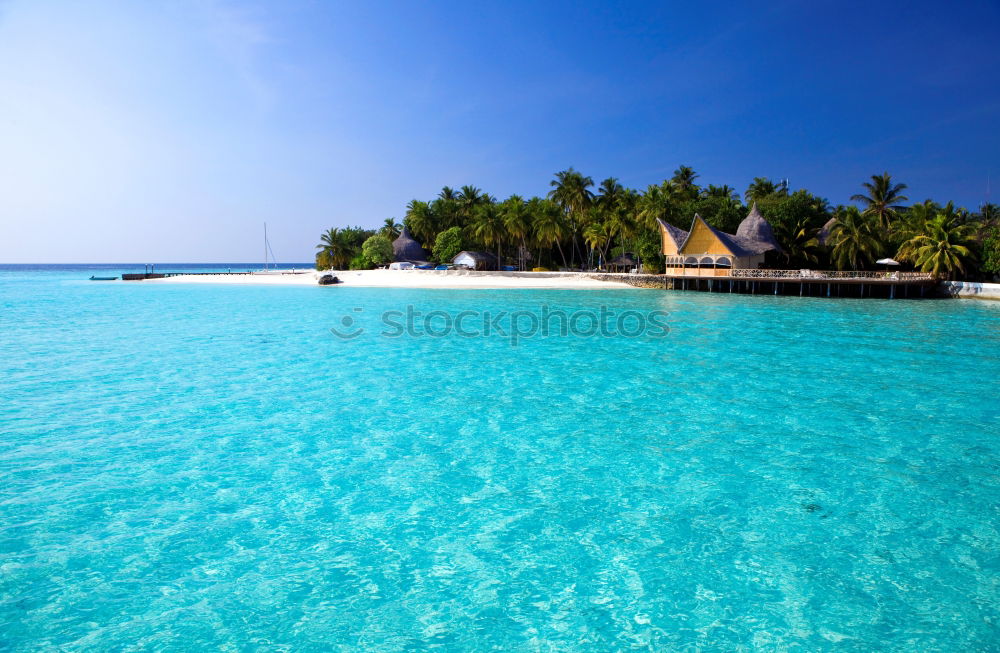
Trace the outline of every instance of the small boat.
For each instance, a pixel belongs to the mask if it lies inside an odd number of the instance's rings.
[[[89,280],[96,281],[107,281],[116,280],[119,278],[116,276],[100,276],[102,277],[92,275]]]

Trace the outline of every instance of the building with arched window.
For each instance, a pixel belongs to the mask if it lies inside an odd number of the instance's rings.
[[[728,276],[730,270],[763,267],[767,252],[782,252],[771,227],[754,204],[746,218],[739,225],[736,234],[729,234],[713,227],[698,215],[694,216],[690,230],[686,232],[657,218],[661,234],[661,250],[665,257],[666,274],[693,274],[701,276]]]

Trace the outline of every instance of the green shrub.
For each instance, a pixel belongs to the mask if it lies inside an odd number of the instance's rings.
[[[451,263],[454,258],[464,249],[463,245],[462,230],[458,227],[451,227],[437,235],[432,251],[432,257],[435,262],[444,263]]]
[[[361,254],[369,264],[369,268],[391,262],[393,255],[392,243],[386,235],[374,235],[364,241],[361,248]]]
[[[984,272],[992,274],[1000,274],[1000,227],[994,227],[988,236],[984,239],[982,249],[982,261],[981,268]]]
[[[350,260],[349,267],[350,270],[358,270],[371,269],[374,265],[362,254],[357,254]]]

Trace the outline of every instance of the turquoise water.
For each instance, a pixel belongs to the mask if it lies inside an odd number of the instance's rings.
[[[836,300],[612,289],[595,291],[406,290],[82,282],[89,270],[0,270],[0,650],[526,650],[754,650],[923,651],[1000,650],[1000,302]],[[379,314],[411,305],[423,310],[599,308],[669,311],[671,332],[662,338],[529,338],[379,337]],[[366,332],[351,341],[330,334],[345,314]]]

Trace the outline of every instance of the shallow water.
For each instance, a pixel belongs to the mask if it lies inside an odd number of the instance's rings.
[[[453,650],[998,650],[1000,609],[1000,302],[839,300],[631,290],[412,290],[88,282],[89,270],[0,270],[0,650],[412,650],[436,647]],[[380,314],[410,305],[421,311],[588,309],[667,311],[671,331],[666,337],[504,337],[382,337]],[[330,334],[346,314],[366,331],[350,341]]]

